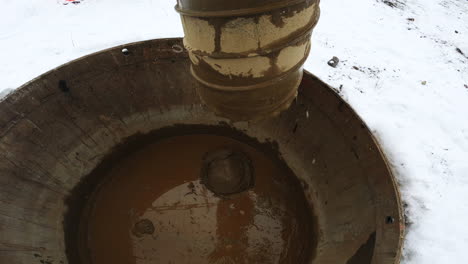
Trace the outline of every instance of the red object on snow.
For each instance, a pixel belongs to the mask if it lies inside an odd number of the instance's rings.
[[[70,3],[77,4],[78,4],[83,0],[64,0],[63,4],[66,5]]]

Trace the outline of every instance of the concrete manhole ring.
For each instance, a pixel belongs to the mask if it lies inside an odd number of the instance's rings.
[[[84,210],[106,179],[97,177],[112,169],[108,162],[139,151],[145,147],[155,132],[160,139],[188,135],[187,129],[198,135],[203,134],[232,138],[263,153],[274,153],[275,159],[296,177],[301,194],[310,205],[316,229],[313,245],[304,255],[290,254],[287,260],[271,263],[357,263],[390,264],[399,263],[404,230],[403,214],[398,191],[394,178],[379,147],[368,128],[350,107],[324,83],[305,71],[297,99],[288,110],[273,119],[252,123],[241,122],[232,124],[208,111],[202,104],[196,92],[196,82],[191,79],[187,52],[172,48],[176,46],[183,47],[181,39],[159,39],[130,44],[105,50],[68,63],[29,82],[0,102],[0,146],[2,151],[0,183],[0,263],[94,263],[80,255],[82,242],[88,240],[88,235],[78,232],[87,226],[81,221]],[[129,231],[141,220],[138,233],[144,243],[161,237],[165,234],[157,222],[134,211],[127,227]],[[182,192],[181,199],[191,199],[203,191],[203,187],[195,181],[173,190]],[[253,189],[242,188],[245,195],[253,195],[261,185],[256,177]],[[227,199],[221,210],[234,210]],[[226,244],[227,248],[250,250],[247,246],[242,247]],[[245,215],[238,210],[234,216],[244,220]],[[181,146],[180,155],[186,153]],[[130,52],[123,55],[123,48]],[[222,215],[213,215],[219,220]]]

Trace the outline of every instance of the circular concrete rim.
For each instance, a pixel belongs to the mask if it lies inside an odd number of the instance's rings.
[[[0,185],[0,263],[32,263],[44,261],[67,262],[64,219],[72,189],[124,140],[139,133],[145,134],[174,124],[224,126],[243,133],[263,143],[276,145],[282,158],[302,181],[309,198],[317,209],[319,218],[321,212],[328,212],[322,196],[324,177],[346,176],[348,170],[355,169],[359,172],[351,175],[364,177],[370,187],[368,206],[375,215],[375,232],[369,234],[365,226],[338,226],[339,232],[332,233],[325,227],[335,219],[319,219],[321,238],[332,239],[337,246],[342,241],[353,244],[347,263],[353,263],[352,259],[373,235],[375,244],[371,263],[385,264],[399,263],[404,231],[403,213],[397,185],[378,144],[367,127],[350,106],[321,81],[309,73],[304,75],[298,98],[288,111],[275,118],[254,124],[244,123],[229,124],[228,120],[217,117],[204,108],[195,92],[195,83],[190,77],[186,51],[181,52],[182,40],[177,38],[144,41],[108,49],[73,61],[36,78],[0,101],[0,147],[2,151]],[[326,255],[319,263],[337,263],[335,259],[326,259],[331,256],[329,242],[318,247],[318,256]],[[316,183],[305,178],[313,167],[324,165]],[[343,164],[342,168],[327,167],[327,162],[354,157],[351,163]],[[328,127],[312,127],[312,120],[324,120]],[[329,149],[336,144],[348,151],[332,153]],[[330,144],[314,145],[320,140]],[[326,162],[319,158],[326,155]],[[156,87],[152,83],[162,84]],[[336,170],[336,175],[329,171]]]

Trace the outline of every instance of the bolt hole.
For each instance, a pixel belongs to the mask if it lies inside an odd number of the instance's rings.
[[[395,220],[392,216],[387,216],[386,219],[386,223],[388,224],[392,224],[396,221]]]
[[[182,48],[183,47],[177,44],[174,44],[172,47],[173,51],[176,53],[181,53],[185,50]]]
[[[130,54],[130,52],[127,48],[123,48],[122,50],[122,54],[126,55],[126,56]]]
[[[65,92],[65,93],[70,91],[69,87],[68,86],[66,81],[64,80],[60,80],[58,85],[60,90],[63,92]]]

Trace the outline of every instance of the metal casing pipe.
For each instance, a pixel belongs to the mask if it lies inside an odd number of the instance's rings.
[[[273,116],[288,108],[297,94],[297,89],[302,78],[302,68],[310,50],[310,37],[319,17],[319,0],[291,0],[287,1],[269,0],[246,0],[230,1],[208,0],[178,0],[176,10],[180,13],[185,34],[184,44],[189,53],[192,65],[191,70],[192,75],[198,82],[198,93],[207,106],[217,114],[235,121],[255,120]]]

